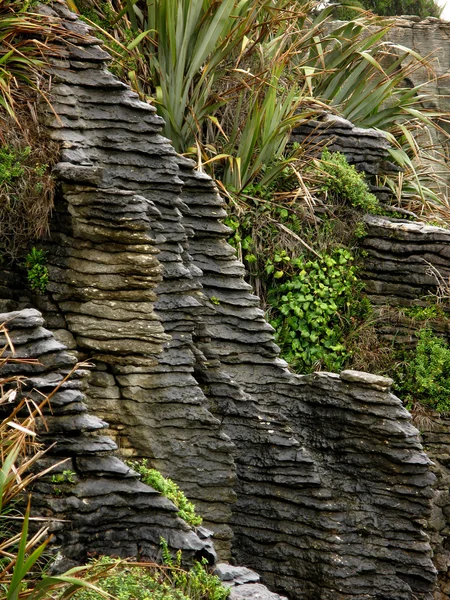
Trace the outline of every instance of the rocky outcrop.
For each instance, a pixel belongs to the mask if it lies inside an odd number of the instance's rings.
[[[160,136],[161,121],[154,111],[105,69],[106,56],[93,37],[69,37],[52,70],[52,103],[60,118],[43,109],[42,115],[52,138],[61,141],[62,155],[56,171],[61,184],[47,245],[49,284],[46,297],[28,297],[11,274],[6,273],[8,307],[21,308],[32,303],[43,311],[48,324],[79,358],[89,358],[95,365],[85,398],[89,411],[110,423],[107,432],[114,438],[122,455],[146,457],[165,474],[174,478],[194,501],[214,533],[218,551],[258,570],[272,588],[303,600],[414,600],[431,600],[435,576],[428,539],[422,529],[429,512],[434,478],[418,436],[399,400],[389,393],[390,381],[358,373],[321,374],[304,377],[292,375],[279,357],[272,330],[243,276],[245,270],[226,241],[230,230],[219,221],[225,214],[215,184],[185,159],[177,156],[167,140]],[[69,32],[82,33],[86,28],[57,4]],[[82,521],[82,509],[73,504],[74,523]],[[90,541],[84,537],[78,542],[88,548]]]
[[[362,273],[365,280],[365,288],[380,318],[377,327],[378,335],[388,343],[414,347],[417,342],[416,332],[423,327],[432,328],[435,333],[449,340],[447,299],[449,292],[450,270],[448,264],[450,253],[450,230],[418,223],[368,216],[366,220],[368,234],[363,243],[366,256]],[[417,424],[420,428],[425,448],[433,463],[433,470],[437,477],[433,500],[432,514],[428,522],[428,529],[434,552],[434,562],[439,574],[439,586],[434,596],[435,600],[444,600],[450,593],[449,573],[450,567],[450,498],[448,492],[450,480],[450,438],[449,434],[450,420],[447,415],[439,415],[430,410],[417,417]],[[419,320],[414,317],[414,311],[422,308],[429,309],[434,307],[431,317]]]
[[[33,509],[48,518],[55,548],[60,548],[65,560],[87,560],[87,552],[126,557],[139,556],[156,560],[160,555],[160,537],[165,538],[172,549],[183,549],[184,557],[206,557],[212,564],[216,557],[210,538],[194,532],[177,514],[177,508],[156,490],[140,482],[137,474],[113,454],[118,446],[102,432],[107,424],[97,417],[89,413],[85,401],[89,372],[84,368],[74,369],[76,361],[43,325],[44,321],[39,312],[33,309],[27,309],[17,312],[0,314],[0,323],[5,323],[9,334],[9,341],[0,333],[0,345],[7,347],[12,342],[14,353],[8,350],[3,351],[0,375],[0,385],[10,385],[8,377],[21,375],[20,393],[39,405],[47,395],[50,402],[42,409],[44,418],[37,418],[37,429],[41,443],[50,449],[40,463],[42,469],[56,464],[50,475],[39,480],[33,491]],[[27,364],[16,359],[36,360]],[[3,413],[9,406],[1,408]]]
[[[448,261],[450,254],[450,231],[439,227],[430,226],[423,223],[390,219],[383,217],[366,216],[367,236],[361,243],[366,255],[361,275],[365,283],[365,290],[371,302],[383,315],[377,330],[384,339],[394,343],[408,346],[414,344],[417,321],[405,314],[404,309],[426,307],[448,297],[450,276]],[[444,335],[448,335],[446,320],[435,319],[433,328]],[[443,302],[440,308],[443,317],[447,309]]]
[[[420,428],[424,446],[433,461],[433,471],[437,478],[437,483],[434,488],[434,494],[432,504],[432,512],[427,524],[427,529],[433,549],[433,561],[438,572],[438,585],[434,595],[434,600],[446,600],[450,595],[450,579],[449,575],[450,565],[450,497],[449,493],[450,483],[450,418],[446,415],[440,415],[430,413],[417,423]]]
[[[211,528],[216,532],[217,545],[223,556],[229,556],[231,531],[227,525],[231,514],[229,506],[234,500],[234,481],[233,444],[221,430],[221,424],[207,409],[203,394],[193,375],[196,352],[192,340],[195,323],[208,308],[201,292],[200,270],[194,266],[187,251],[188,234],[181,223],[181,185],[177,156],[169,141],[160,135],[162,121],[152,106],[139,101],[138,97],[104,68],[103,63],[110,58],[97,46],[95,39],[85,38],[75,50],[70,46],[60,54],[52,73],[52,104],[59,117],[58,121],[51,112],[47,118],[52,138],[61,142],[63,150],[56,172],[61,182],[62,193],[55,207],[51,240],[48,245],[49,289],[56,314],[62,314],[79,350],[97,362],[88,393],[88,405],[109,422],[111,434],[125,455],[151,458],[153,466],[174,478],[196,504]],[[68,13],[67,24],[78,31],[88,30]]]
[[[339,152],[345,155],[349,164],[353,164],[358,170],[363,171],[371,175],[376,175],[397,169],[393,164],[389,163],[387,150],[390,145],[385,135],[377,130],[357,127],[349,121],[339,116],[324,112],[313,119],[299,125],[293,129],[290,139],[291,143],[309,144],[308,146],[317,147],[319,151],[325,147],[331,152]]]

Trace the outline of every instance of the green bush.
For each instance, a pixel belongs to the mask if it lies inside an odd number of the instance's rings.
[[[271,322],[276,331],[275,338],[281,349],[281,354],[296,371],[309,372],[323,365],[329,370],[336,371],[341,370],[348,355],[344,342],[346,335],[364,304],[360,296],[361,286],[358,282],[352,255],[347,249],[338,248],[331,254],[318,259],[305,262],[300,258],[292,261],[300,270],[287,281],[278,285],[275,283],[269,293],[269,301],[274,310]]]
[[[135,565],[113,559],[109,557],[104,557],[93,562],[93,567],[99,574],[109,570],[107,574],[100,577],[97,586],[104,592],[110,594],[118,600],[226,600],[229,594],[229,589],[225,588],[218,577],[208,572],[206,564],[195,562],[192,568],[186,570],[181,567],[181,551],[178,551],[175,558],[171,556],[166,541],[161,539],[162,552],[164,564],[160,566],[151,563]],[[103,597],[97,591],[89,590],[83,590],[75,593],[74,600],[99,600]]]
[[[27,271],[27,279],[31,290],[36,292],[45,293],[48,282],[48,269],[45,264],[46,258],[46,254],[44,250],[33,247],[30,252],[26,257],[24,265]]]
[[[128,465],[137,472],[139,473],[143,482],[165,495],[168,499],[172,501],[179,510],[178,516],[183,519],[189,524],[193,526],[199,526],[202,522],[202,518],[195,513],[195,505],[189,501],[176,483],[170,479],[163,476],[160,472],[155,469],[149,467],[146,458],[141,461],[129,461]]]
[[[376,212],[378,208],[378,200],[369,190],[367,183],[366,184],[364,173],[357,171],[354,165],[349,165],[345,156],[339,152],[330,153],[326,148],[322,154],[318,172],[321,180],[321,189],[334,203],[346,203],[355,208],[361,209],[367,212]]]
[[[450,410],[450,349],[444,340],[438,337],[428,328],[424,328],[418,334],[419,341],[415,349],[405,360],[396,374],[396,387],[403,400],[407,402],[409,408],[415,402],[419,402],[439,412],[446,412]]]

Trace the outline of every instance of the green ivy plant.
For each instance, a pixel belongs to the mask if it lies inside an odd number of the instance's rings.
[[[128,465],[140,475],[143,482],[165,495],[168,499],[172,501],[178,509],[178,516],[183,519],[192,526],[199,526],[202,522],[201,516],[197,515],[195,511],[195,505],[189,501],[176,483],[170,479],[165,477],[157,470],[149,467],[146,458],[141,461],[128,461]]]
[[[295,259],[292,263],[299,270],[287,281],[273,286],[269,293],[269,301],[272,307],[272,316],[271,323],[276,331],[275,338],[281,349],[281,354],[296,371],[306,373],[323,366],[330,371],[340,371],[349,355],[344,340],[354,321],[363,315],[357,314],[366,309],[361,297],[361,285],[358,281],[352,255],[347,249],[337,248],[333,253],[314,260]]]
[[[48,269],[46,265],[46,253],[44,250],[33,247],[30,252],[26,257],[24,265],[27,271],[27,279],[31,290],[44,294],[48,283]]]

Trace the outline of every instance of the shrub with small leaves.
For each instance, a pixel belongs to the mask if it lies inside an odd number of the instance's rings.
[[[152,487],[163,494],[176,505],[179,511],[178,516],[183,519],[192,526],[199,526],[202,522],[202,518],[195,513],[195,505],[187,499],[185,495],[180,489],[176,483],[170,479],[165,477],[157,470],[149,467],[146,458],[141,461],[128,461],[128,465],[138,473],[139,473],[143,482]]]
[[[321,183],[321,189],[333,202],[342,203],[346,203],[356,208],[369,212],[376,212],[379,207],[377,198],[370,192],[363,173],[357,171],[354,165],[349,165],[345,156],[339,152],[331,153],[325,149],[322,154],[318,172]]]
[[[44,294],[48,283],[48,269],[45,263],[46,261],[46,254],[44,250],[33,247],[30,252],[26,257],[24,265],[27,271],[27,279],[31,290]]]
[[[395,374],[396,387],[400,396],[410,408],[414,402],[419,402],[439,412],[445,412],[450,411],[450,348],[444,340],[433,333],[431,329],[425,328],[418,333],[419,341],[415,349],[405,359],[402,365]]]

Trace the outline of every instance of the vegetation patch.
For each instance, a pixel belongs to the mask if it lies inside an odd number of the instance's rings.
[[[321,185],[320,189],[331,199],[332,203],[341,202],[347,203],[351,206],[369,213],[376,212],[379,207],[378,199],[370,192],[366,182],[364,173],[357,171],[354,165],[350,165],[344,155],[338,152],[330,153],[326,148],[322,153],[321,160],[318,167],[318,172],[321,179]]]
[[[443,339],[435,335],[431,329],[425,328],[418,333],[418,343],[414,351],[405,354],[403,362],[396,371],[396,388],[404,401],[407,402],[409,409],[416,401],[439,412],[446,412],[450,410],[450,347]]]
[[[332,371],[340,371],[349,356],[345,343],[346,336],[352,328],[356,319],[361,317],[362,299],[360,298],[361,286],[356,277],[356,270],[351,253],[343,248],[338,248],[330,255],[324,255],[320,259],[305,261],[299,258],[292,262],[298,270],[288,281],[272,287],[269,293],[269,301],[272,307],[271,322],[276,331],[275,338],[281,349],[281,354],[296,371],[304,373],[323,368]]]
[[[189,501],[176,483],[170,479],[165,477],[157,470],[149,467],[146,458],[141,461],[128,461],[128,465],[140,475],[143,482],[160,492],[173,502],[179,510],[178,516],[183,519],[189,524],[195,527],[201,525],[202,521],[201,516],[197,515],[195,511],[195,505]]]
[[[27,279],[30,289],[35,292],[43,294],[46,290],[48,282],[48,269],[46,265],[46,254],[44,250],[33,247],[26,257],[24,264],[27,274]]]
[[[30,242],[40,239],[47,233],[49,215],[53,206],[54,190],[54,181],[50,171],[59,153],[58,145],[46,139],[40,131],[39,126],[24,116],[28,128],[26,132],[16,128],[11,118],[4,134],[6,144],[0,147],[0,251],[5,258],[16,259],[22,255]]]
[[[100,594],[97,590],[84,589],[77,592],[74,596],[74,600],[101,600],[107,593],[119,600],[227,600],[230,590],[224,587],[218,577],[208,572],[208,566],[204,563],[195,562],[192,568],[186,570],[181,567],[181,550],[174,559],[170,553],[166,542],[162,538],[161,542],[163,559],[163,565],[158,565],[151,563],[127,563],[106,556],[92,562],[92,569],[100,574],[97,586],[105,595]]]

